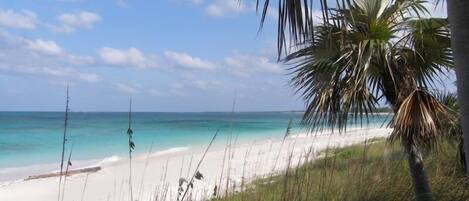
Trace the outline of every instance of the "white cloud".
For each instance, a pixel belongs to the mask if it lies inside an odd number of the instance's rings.
[[[223,11],[218,6],[214,5],[210,5],[209,7],[208,5],[206,12],[208,15],[215,16],[221,16],[223,15]]]
[[[51,25],[50,28],[53,32],[61,33],[65,34],[69,34],[74,32],[75,30],[76,29],[70,26],[64,25],[54,26],[56,25]]]
[[[80,73],[78,76],[79,79],[83,81],[91,83],[96,82],[98,82],[102,80],[102,79],[99,75],[90,73]]]
[[[69,64],[76,65],[88,65],[94,63],[94,58],[90,56],[78,56],[66,53],[65,50],[54,41],[48,40],[37,39],[35,40],[24,40],[27,44],[28,48],[33,51],[44,55],[55,56],[65,61]]]
[[[210,62],[197,57],[194,57],[186,53],[181,53],[169,51],[165,51],[164,54],[165,57],[172,62],[180,66],[191,69],[212,70],[213,70],[217,67],[212,63]]]
[[[64,54],[64,52],[62,48],[53,41],[48,41],[40,39],[35,39],[37,40],[29,41],[28,42],[28,47],[33,50],[46,55],[60,55]]]
[[[95,61],[95,59],[93,57],[89,56],[80,56],[70,55],[71,54],[67,55],[67,59],[70,64],[77,65],[89,65],[94,63]]]
[[[216,87],[220,86],[220,82],[219,81],[209,80],[193,80],[191,85],[198,89],[206,91],[212,89],[216,88]]]
[[[16,28],[30,29],[34,29],[36,27],[37,19],[36,15],[34,12],[27,10],[22,10],[18,12],[11,10],[1,10],[0,8],[0,25]]]
[[[254,6],[250,6],[246,5],[243,1],[229,0],[215,0],[214,2],[207,6],[206,11],[205,11],[207,15],[214,16],[226,16],[233,15],[249,11],[255,11]]]
[[[111,65],[135,68],[141,69],[145,69],[154,68],[162,66],[169,67],[180,67],[184,69],[205,70],[212,70],[216,69],[216,65],[210,62],[197,57],[194,57],[186,53],[182,53],[170,51],[165,51],[161,57],[156,55],[144,53],[135,47],[131,47],[127,49],[119,49],[108,47],[104,47],[97,51],[101,59],[105,63]]]
[[[139,91],[138,87],[132,85],[121,83],[117,83],[116,85],[116,89],[122,92],[130,94],[138,94],[140,93],[140,89]]]
[[[25,76],[45,77],[53,80],[74,81],[82,82],[87,83],[94,83],[99,82],[103,79],[99,75],[91,73],[86,73],[80,72],[72,68],[56,67],[31,66],[23,66],[19,65],[17,66],[13,66],[3,62],[0,62],[0,72]]]
[[[235,53],[235,54],[231,56],[225,57],[225,63],[227,67],[229,72],[235,75],[244,77],[248,77],[252,74],[258,72],[266,72],[276,74],[281,74],[283,71],[282,66],[276,62],[273,58],[266,55],[252,55]]]
[[[173,90],[181,91],[185,89],[190,89],[188,90],[196,89],[204,91],[214,90],[213,91],[219,90],[222,85],[220,81],[208,78],[204,79],[199,78],[196,76],[185,74],[181,75],[180,76],[181,79],[177,82],[171,84],[170,87]]]
[[[70,73],[71,70],[70,69],[60,68],[56,68],[45,67],[41,68],[38,68],[38,69],[42,70],[37,72],[42,72],[48,75],[58,77],[62,77]]]
[[[65,78],[69,80],[75,80],[89,83],[93,83],[101,81],[102,79],[99,75],[91,73],[86,73],[78,72],[75,70],[71,68],[56,68],[44,67],[41,69],[40,67],[38,73],[44,73],[44,74],[49,76],[61,78]]]
[[[68,13],[64,13],[58,16],[57,15],[57,19],[60,23],[60,25],[56,26],[52,26],[52,30],[56,32],[66,33],[70,33],[74,32],[77,28],[84,28],[89,29],[93,28],[94,25],[102,20],[100,15],[96,13],[87,11],[78,11],[80,12]]]
[[[7,32],[0,30],[0,53],[0,71],[5,74],[10,74],[22,76],[31,76],[45,78],[51,81],[72,81],[89,83],[98,82],[102,79],[98,74],[82,72],[75,68],[69,67],[75,65],[71,60],[72,57],[76,60],[84,60],[85,57],[71,55],[66,53],[59,45],[52,41],[41,40],[41,39],[32,40],[12,35]]]
[[[101,58],[104,62],[108,64],[121,66],[132,67],[143,69],[157,67],[157,63],[155,57],[148,55],[143,54],[141,51],[136,48],[132,47],[128,49],[124,50],[107,47],[103,47],[98,52]]]
[[[138,84],[132,84],[119,83],[115,84],[115,89],[121,92],[123,92],[132,95],[139,94],[143,94],[153,96],[163,97],[168,96],[168,94],[161,91],[153,88],[149,88],[142,86]]]
[[[79,27],[92,28],[94,24],[100,21],[101,21],[101,17],[96,13],[85,11],[80,11],[82,12],[74,13],[68,13],[62,14],[58,16],[58,20],[64,24],[75,27]]]

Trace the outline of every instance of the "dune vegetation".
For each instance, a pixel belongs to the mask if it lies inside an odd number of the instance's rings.
[[[410,177],[405,153],[398,144],[391,144],[382,139],[369,141],[365,143],[343,148],[330,149],[322,152],[318,158],[313,161],[309,161],[295,168],[288,168],[279,174],[256,179],[249,184],[242,187],[233,193],[223,198],[213,199],[213,201],[267,201],[286,200],[290,201],[299,200],[349,200],[364,201],[378,200],[382,201],[409,200],[415,200],[415,194],[412,188],[412,181]],[[429,182],[432,188],[432,194],[435,200],[445,200],[450,201],[469,200],[469,188],[465,185],[464,170],[458,160],[458,152],[456,143],[446,141],[436,150],[425,155],[425,165],[429,178]],[[299,161],[288,161],[292,165]]]

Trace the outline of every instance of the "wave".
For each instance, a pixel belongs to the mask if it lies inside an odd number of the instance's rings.
[[[151,157],[168,155],[171,154],[182,152],[190,149],[190,147],[189,146],[185,146],[183,147],[175,147],[164,150],[154,152],[150,153],[150,155]],[[117,155],[112,155],[114,156],[107,157],[97,162],[95,166],[105,166],[114,164],[126,159],[128,158],[126,157],[125,157]],[[146,158],[148,154],[144,153],[141,153],[137,155],[136,158]]]
[[[150,156],[159,156],[171,154],[185,151],[190,149],[190,147],[189,146],[186,146],[182,147],[175,147],[167,149],[162,151],[158,151],[150,154],[152,155]]]
[[[116,155],[114,155],[110,157],[107,157],[101,160],[97,163],[96,162],[96,166],[100,166],[107,165],[118,162],[123,159],[123,157]]]

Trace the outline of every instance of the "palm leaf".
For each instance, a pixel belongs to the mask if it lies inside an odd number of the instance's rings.
[[[421,87],[427,87],[433,83],[448,70],[453,69],[454,66],[451,48],[449,26],[447,19],[435,18],[430,18],[426,19],[409,20],[408,24],[410,32],[406,41],[409,44],[404,44],[407,48],[403,48],[400,54],[403,61],[409,65],[413,66],[414,72],[414,76]]]
[[[433,95],[422,89],[419,89],[414,91],[404,100],[394,118],[393,123],[394,128],[389,140],[393,142],[399,140],[421,148],[431,149],[437,146],[438,141],[442,136],[442,132],[445,122],[451,119],[451,118],[446,107],[437,100]]]
[[[313,0],[278,0],[277,10],[278,18],[277,37],[278,56],[281,57],[283,51],[288,52],[289,47],[286,46],[287,42],[294,45],[298,44],[302,44],[307,41],[314,40],[313,38],[315,30],[313,11]],[[261,23],[260,28],[262,28],[268,13],[272,2],[269,0],[256,0],[256,9],[257,11],[263,2],[261,17]],[[318,0],[321,7],[324,25],[328,21],[333,19],[329,13],[330,11],[327,0]],[[336,8],[346,8],[345,1],[337,2]]]

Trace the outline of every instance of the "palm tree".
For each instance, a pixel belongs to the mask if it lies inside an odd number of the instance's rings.
[[[392,107],[395,113],[392,123],[393,131],[389,140],[401,142],[406,153],[417,200],[432,200],[430,188],[423,164],[422,152],[436,147],[445,119],[449,118],[447,110],[432,94],[430,90],[438,80],[439,76],[448,72],[453,63],[451,51],[448,23],[446,19],[431,18],[427,19],[415,17],[427,12],[422,1],[418,0],[357,0],[338,3],[336,8],[329,9],[325,0],[320,0],[323,13],[323,23],[315,26],[307,15],[312,13],[305,1],[281,0],[279,6],[279,57],[287,44],[285,35],[289,35],[294,51],[284,58],[285,62],[293,64],[291,83],[304,99],[307,107],[302,122],[314,129],[328,125],[341,131],[345,130],[349,120],[358,121],[371,115],[380,101],[385,101]]]
[[[466,58],[469,53],[469,11],[469,1],[465,0],[447,0],[448,8],[447,8],[449,20],[453,31],[451,33],[452,47],[456,69],[455,70],[458,82],[458,98],[461,109],[460,114],[462,128],[466,143],[464,143],[466,153],[469,153],[469,116],[466,112],[469,111],[469,59]],[[313,2],[319,4],[322,12],[323,21],[327,21],[330,19],[328,11],[328,0],[318,0],[314,1],[300,0],[278,0],[278,38],[277,42],[279,59],[284,52],[287,52],[289,47],[286,46],[288,37],[291,43],[296,44],[300,44],[311,39],[315,32],[313,16]],[[263,1],[262,17],[261,20],[261,29],[269,9],[270,0],[256,0],[257,10]],[[350,0],[336,0],[336,9],[345,9],[351,5]],[[413,2],[416,0],[394,0],[395,3]],[[469,154],[465,158],[467,162],[466,166],[469,166]],[[433,0],[435,3],[443,2],[446,0]],[[469,176],[469,169],[466,169],[466,175]]]
[[[465,0],[447,0],[448,8],[448,15],[451,26],[452,46],[455,63],[458,89],[458,97],[459,101],[461,118],[461,123],[465,141],[464,145],[466,153],[469,153],[469,113],[467,113],[469,110],[469,60],[467,56],[469,53],[469,5],[469,1]],[[468,166],[469,158],[469,154],[465,155],[466,166]],[[469,176],[469,168],[466,168],[466,175]]]

